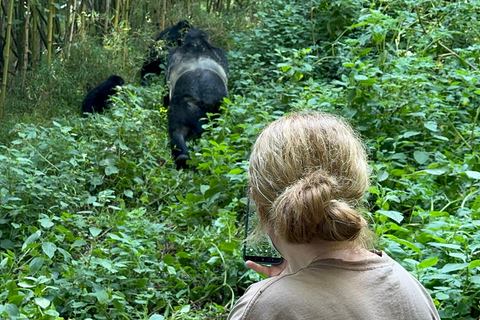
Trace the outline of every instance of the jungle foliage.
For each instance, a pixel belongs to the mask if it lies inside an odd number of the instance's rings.
[[[70,58],[54,58],[51,67],[32,69],[24,92],[17,85],[7,94],[7,101],[18,101],[19,109],[10,108],[2,121],[0,157],[0,319],[225,319],[235,300],[261,276],[243,266],[241,247],[249,150],[259,132],[268,123],[289,112],[308,109],[338,114],[349,120],[362,135],[368,149],[372,172],[372,185],[364,206],[372,227],[378,237],[377,249],[384,250],[408,269],[428,289],[443,319],[471,320],[480,318],[480,163],[479,158],[480,68],[480,1],[336,0],[272,0],[250,3],[248,14],[244,11],[208,14],[203,6],[192,6],[194,22],[200,27],[224,30],[213,39],[229,48],[230,74],[230,97],[225,100],[221,116],[210,121],[202,138],[190,144],[192,169],[177,171],[172,162],[162,98],[166,90],[161,81],[150,87],[139,87],[136,72],[141,65],[148,36],[145,30],[125,38],[114,32],[94,41],[90,34],[72,44]],[[129,83],[114,99],[114,107],[105,114],[83,119],[79,112],[89,76],[118,69]]]

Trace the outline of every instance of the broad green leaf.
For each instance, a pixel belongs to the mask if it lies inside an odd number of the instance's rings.
[[[477,268],[480,267],[480,260],[474,260],[470,262],[469,269]]]
[[[5,312],[11,317],[16,317],[20,315],[18,307],[14,304],[10,304],[12,303],[5,305]]]
[[[35,297],[35,303],[39,306],[44,309],[48,307],[50,305],[51,301],[45,298],[41,297],[37,297],[36,299]]]
[[[113,166],[107,166],[105,169],[105,173],[106,175],[110,175],[115,174],[119,172],[118,168],[116,168],[116,167],[112,165]]]
[[[89,230],[93,237],[97,237],[102,231],[103,230],[95,227],[90,227]]]
[[[480,178],[480,172],[474,171],[465,171],[465,175],[466,174],[468,178],[476,180],[479,180]]]
[[[438,247],[442,247],[452,249],[457,250],[461,249],[461,246],[456,244],[441,243],[435,242],[429,242],[428,244],[432,246]]]
[[[171,275],[176,275],[176,271],[174,267],[170,266],[167,266],[167,272]]]
[[[445,273],[449,273],[455,271],[461,270],[469,267],[469,263],[448,263],[442,268],[442,272]]]
[[[107,303],[109,299],[109,295],[107,291],[103,290],[100,290],[96,292],[95,295],[97,299],[100,304],[105,304]]]
[[[415,151],[414,153],[414,157],[417,163],[422,164],[423,164],[428,161],[429,157],[429,153],[424,151]]]
[[[42,219],[40,219],[38,220],[43,228],[47,229],[53,226],[54,226],[54,224],[50,219],[46,218]]]
[[[232,175],[236,174],[240,174],[244,171],[243,170],[239,168],[235,168],[231,170],[227,173],[230,174],[234,174]]]
[[[180,313],[186,313],[190,312],[191,308],[191,306],[189,305],[185,305],[180,309]]]
[[[208,185],[201,185],[200,188],[200,192],[204,195],[206,191],[210,189],[210,186]]]
[[[151,316],[148,320],[164,320],[165,318],[164,316],[157,314],[155,314]]]
[[[412,243],[406,240],[398,238],[392,235],[388,234],[384,236],[388,238],[389,238],[400,244],[402,244],[407,247],[409,248],[418,254],[420,254],[422,253],[420,249]]]
[[[478,285],[480,285],[480,275],[476,275],[478,276],[473,276],[469,278],[469,281]]]
[[[50,242],[46,242],[42,244],[42,249],[45,254],[51,259],[54,255],[57,248],[55,244]]]
[[[163,260],[167,265],[171,265],[175,264],[175,260],[172,255],[168,254],[166,254],[163,259]]]
[[[125,191],[123,192],[125,196],[129,198],[133,198],[133,191],[129,189],[125,189],[127,190],[123,190]]]
[[[435,169],[429,169],[423,170],[427,173],[434,175],[441,175],[443,174],[448,170],[444,168],[437,168]]]
[[[377,212],[388,217],[398,223],[400,223],[403,221],[404,217],[402,213],[396,211],[382,210],[378,210]]]
[[[377,174],[377,180],[380,182],[385,180],[389,177],[389,173],[387,171],[383,170],[379,170]]]
[[[433,121],[429,121],[424,123],[425,128],[426,128],[431,131],[435,132],[438,131],[438,126],[437,122]]]
[[[30,263],[29,266],[30,274],[34,275],[40,270],[43,265],[44,261],[44,258],[39,257],[35,257]]]
[[[435,257],[431,258],[424,260],[419,264],[418,264],[417,268],[422,269],[433,266],[437,264],[439,259],[437,258],[439,257]]]
[[[370,79],[366,76],[362,75],[355,75],[354,78],[357,81],[363,81],[368,80]]]
[[[420,134],[420,132],[416,131],[408,131],[404,133],[403,136],[405,138],[407,138]]]
[[[38,240],[41,234],[41,231],[39,230],[38,229],[35,233],[31,234],[23,244],[22,246],[22,250],[23,250],[31,244]]]

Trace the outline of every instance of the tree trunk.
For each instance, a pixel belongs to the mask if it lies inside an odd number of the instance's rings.
[[[110,0],[106,0],[105,13],[105,19],[104,34],[107,35],[108,33],[108,28],[110,21]]]
[[[24,46],[22,64],[22,91],[24,91],[25,90],[26,78],[28,63],[29,41],[29,31],[30,9],[30,3],[28,0],[26,3],[27,5],[26,10],[24,30],[24,42],[25,40]]]
[[[67,44],[66,47],[66,53],[67,59],[70,55],[70,50],[71,44],[73,40],[73,36],[76,23],[76,5],[77,1],[75,0],[73,2],[72,13],[73,11],[72,16],[71,23],[69,27],[69,31],[68,38],[66,36],[66,40],[65,40]]]
[[[115,16],[114,19],[114,28],[116,31],[118,30],[118,26],[120,10],[120,0],[116,0]]]
[[[52,56],[53,44],[53,26],[54,4],[54,0],[50,0],[49,3],[49,12],[47,28],[48,28],[47,52],[47,66],[51,65]]]
[[[4,110],[6,95],[7,80],[9,67],[10,47],[11,39],[11,33],[13,16],[14,0],[10,0],[10,4],[8,14],[8,19],[6,39],[6,45],[5,52],[4,65],[2,83],[2,92],[0,102],[0,119],[3,119]]]
[[[35,66],[37,61],[38,61],[39,48],[38,43],[38,19],[37,4],[37,0],[33,0],[32,13],[33,24],[32,29],[32,52],[31,63],[33,68]]]
[[[163,0],[162,14],[161,17],[162,19],[161,30],[164,30],[165,29],[166,19],[166,10],[167,12],[166,5],[166,0]]]

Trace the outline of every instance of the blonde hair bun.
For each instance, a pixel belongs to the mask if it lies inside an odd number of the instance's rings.
[[[345,122],[336,116],[324,113],[295,113],[274,121],[262,131],[253,148],[250,160],[249,179],[254,199],[259,209],[260,217],[260,228],[264,230],[271,228],[279,236],[289,243],[308,243],[315,239],[331,241],[350,241],[362,237],[363,231],[368,231],[366,222],[362,213],[355,209],[362,200],[369,185],[369,170],[365,150],[355,131]]]

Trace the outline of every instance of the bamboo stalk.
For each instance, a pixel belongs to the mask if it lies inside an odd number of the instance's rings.
[[[162,17],[162,21],[161,30],[164,30],[165,29],[166,19],[166,0],[163,0]]]
[[[116,0],[115,16],[114,19],[114,29],[117,30],[118,30],[119,15],[120,7],[120,0]]]
[[[66,54],[68,58],[70,55],[70,49],[73,38],[74,28],[76,23],[75,19],[76,13],[76,5],[77,1],[75,0],[73,2],[73,6],[72,10],[73,12],[72,17],[69,34],[67,47],[66,50]]]
[[[0,103],[0,119],[2,119],[4,114],[4,110],[6,95],[7,79],[9,67],[10,48],[12,23],[14,3],[15,0],[10,0],[10,4],[8,14],[8,19],[6,39],[6,44],[4,60],[4,65],[2,83],[2,91]]]
[[[129,22],[129,15],[130,5],[130,1],[128,0],[126,0],[125,8],[124,21]]]
[[[35,65],[38,59],[39,48],[38,47],[38,19],[37,4],[37,0],[33,0],[32,19],[33,19],[32,34],[32,66],[36,66]]]
[[[47,65],[49,66],[51,65],[53,45],[53,25],[54,5],[54,0],[50,0],[49,3],[49,7],[48,26],[48,30],[47,51]]]
[[[27,1],[26,13],[25,17],[24,36],[25,36],[24,41],[25,41],[24,46],[24,52],[22,68],[22,91],[24,91],[25,90],[28,61],[29,43],[29,31],[30,9],[30,3],[31,2]]]
[[[110,21],[110,0],[106,0],[105,9],[105,19],[104,34],[107,35],[108,33],[108,28]]]

